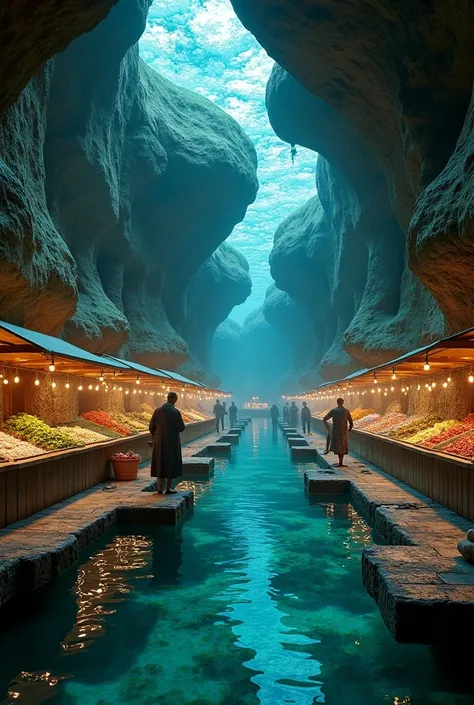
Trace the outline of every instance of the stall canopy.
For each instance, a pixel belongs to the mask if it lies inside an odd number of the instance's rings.
[[[58,338],[20,327],[0,320],[0,368],[4,372],[26,370],[38,373],[54,373],[94,378],[100,377],[119,383],[134,383],[139,379],[142,384],[168,386],[175,388],[184,384],[201,390],[204,386],[176,373],[153,369],[134,362],[107,355],[96,355]]]
[[[337,387],[342,388],[362,386],[372,383],[375,379],[381,383],[390,383],[395,379],[407,379],[427,375],[435,377],[459,369],[466,368],[469,375],[474,374],[474,327],[417,349],[377,366],[360,370],[340,379],[323,384],[308,394],[310,395],[331,388]]]

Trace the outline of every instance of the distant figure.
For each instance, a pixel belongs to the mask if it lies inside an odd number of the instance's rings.
[[[302,423],[303,433],[307,432],[309,435],[311,432],[311,412],[308,407],[306,402],[303,402],[303,407],[301,411],[301,415]]]
[[[236,424],[237,419],[238,409],[235,405],[235,401],[232,401],[231,405],[228,410],[229,416],[230,425],[232,426]]]
[[[273,426],[276,426],[278,421],[279,415],[279,410],[278,408],[275,404],[271,407],[270,412]]]
[[[346,467],[343,463],[344,455],[348,453],[348,432],[352,430],[353,426],[353,421],[350,412],[344,406],[344,400],[341,398],[337,398],[337,407],[329,411],[326,415],[323,420],[328,432],[331,430],[327,420],[332,419],[332,430],[331,451],[338,455],[339,462],[337,467]]]
[[[332,439],[330,430],[328,430],[326,441],[326,446],[325,450],[323,454],[326,455],[329,453],[331,445],[331,441]]]
[[[221,424],[223,429],[224,406],[219,402],[221,401],[217,399],[215,405],[213,409],[213,413],[216,419],[216,431],[219,432]]]
[[[286,402],[283,408],[282,416],[285,423],[288,423],[289,421],[289,404],[290,403]]]
[[[299,410],[294,401],[293,401],[290,407],[289,408],[289,423],[291,428],[297,428],[298,424],[298,414]]]
[[[296,145],[293,144],[292,143],[290,152],[292,164],[294,164],[297,153]]]
[[[177,493],[172,489],[172,480],[183,475],[180,433],[186,428],[179,410],[175,408],[178,397],[175,392],[168,392],[167,402],[155,410],[149,425],[149,430],[153,437],[153,447],[151,467],[151,477],[157,477],[157,488],[158,494],[163,494],[163,482],[166,477],[166,495]]]
[[[227,406],[225,400],[222,404],[222,405],[224,412],[222,418],[222,430],[224,430],[224,418],[226,414],[227,416]]]

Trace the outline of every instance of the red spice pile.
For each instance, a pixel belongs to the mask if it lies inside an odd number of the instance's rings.
[[[84,419],[110,429],[123,436],[128,436],[132,435],[130,430],[115,420],[107,412],[95,410],[95,411],[86,412],[82,415]]]

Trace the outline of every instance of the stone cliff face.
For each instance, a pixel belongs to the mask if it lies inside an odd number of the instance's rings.
[[[223,243],[198,269],[186,290],[186,319],[180,331],[187,342],[195,360],[207,371],[214,368],[211,364],[211,351],[212,341],[215,331],[228,316],[234,306],[243,303],[251,293],[251,282],[248,263],[245,257],[228,244]],[[219,383],[219,379],[207,373],[203,380],[212,387]]]
[[[0,175],[11,187],[0,207],[3,240],[0,253],[2,317],[50,333],[63,333],[70,341],[98,352],[119,352],[150,365],[175,368],[189,357],[188,345],[178,331],[186,329],[186,290],[198,270],[242,218],[257,192],[255,150],[238,125],[212,103],[167,81],[140,60],[137,43],[144,27],[150,0],[121,0],[95,30],[76,39],[68,48],[44,66],[7,113],[0,129],[0,152],[6,163]]]
[[[268,85],[267,106],[272,126],[283,140],[308,147],[319,153],[316,180],[320,212],[312,200],[278,228],[272,257],[272,270],[276,284],[309,310],[312,321],[318,320],[321,349],[315,357],[325,378],[335,378],[355,367],[376,364],[450,331],[474,325],[473,287],[469,261],[472,257],[472,107],[467,113],[474,74],[474,7],[465,0],[436,1],[426,4],[333,0],[292,3],[287,0],[232,0],[239,17],[277,61]],[[309,287],[314,286],[314,301],[308,298]],[[324,255],[317,247],[325,236]],[[321,287],[327,290],[322,302]]]

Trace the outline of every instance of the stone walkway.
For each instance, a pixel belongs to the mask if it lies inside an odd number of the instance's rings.
[[[59,576],[76,562],[80,551],[103,535],[116,524],[126,522],[172,525],[178,523],[193,503],[193,493],[189,491],[169,496],[156,494],[150,491],[155,481],[150,480],[150,469],[148,465],[140,469],[137,480],[123,483],[112,480],[87,490],[0,530],[0,606],[16,595],[36,588]],[[218,433],[212,433],[183,446],[183,457],[188,458],[216,440]]]
[[[305,487],[310,494],[347,494],[351,501],[368,515],[379,535],[391,545],[375,545],[364,549],[362,561],[362,576],[367,591],[377,602],[382,616],[388,628],[396,640],[402,642],[430,644],[434,642],[471,639],[470,631],[466,627],[474,616],[474,566],[466,562],[457,552],[457,542],[464,537],[471,524],[467,520],[352,454],[346,457],[347,468],[337,469],[335,455],[324,456],[325,438],[318,433],[305,437],[318,454],[318,460],[322,468],[305,471]]]

